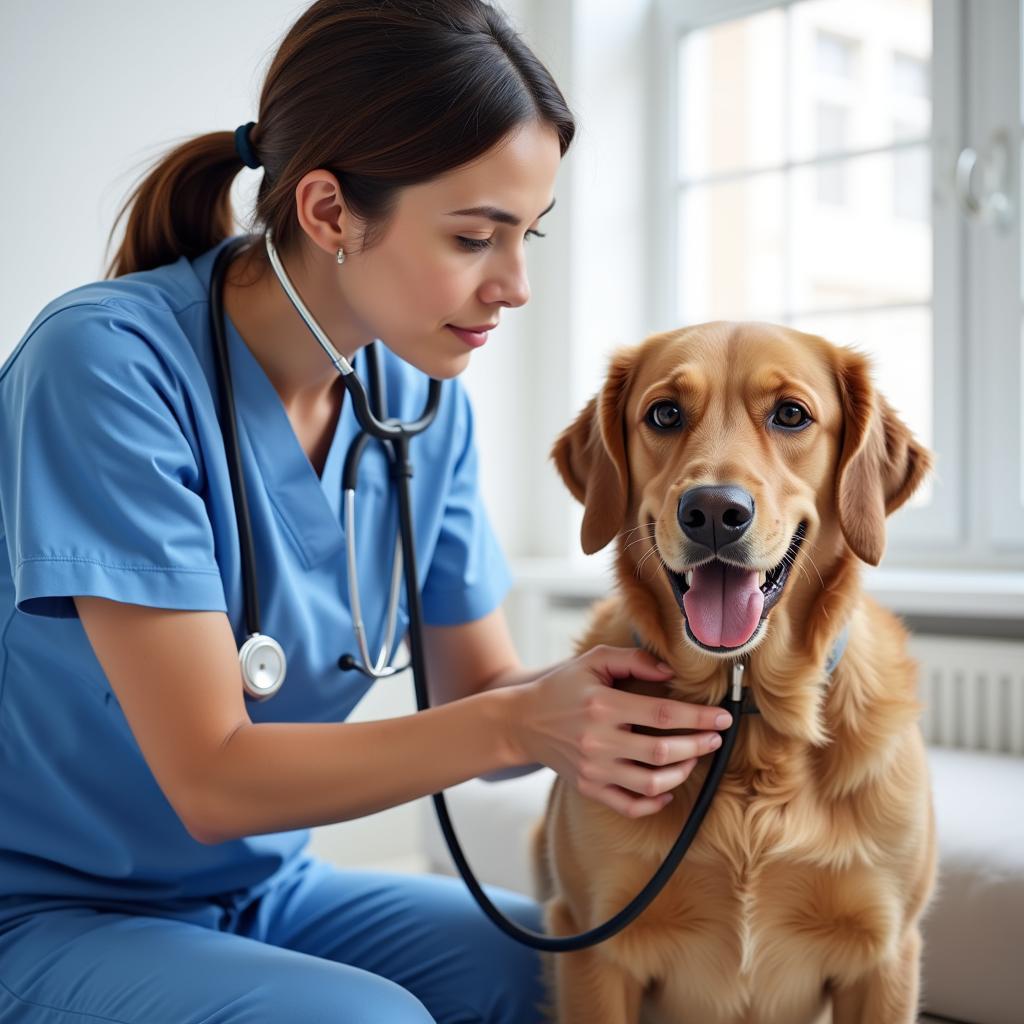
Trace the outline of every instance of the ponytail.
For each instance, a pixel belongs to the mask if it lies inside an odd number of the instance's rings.
[[[116,277],[173,262],[181,256],[191,259],[203,253],[232,234],[234,225],[230,194],[233,180],[244,165],[236,150],[233,132],[221,131],[200,136],[177,147],[164,157],[130,195],[118,213],[108,241],[108,248],[121,218],[130,210],[122,244],[106,273],[106,277]]]

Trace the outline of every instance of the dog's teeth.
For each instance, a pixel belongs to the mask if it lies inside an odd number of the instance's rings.
[[[692,569],[685,574],[685,580],[687,587],[691,587],[694,573]]]
[[[766,584],[768,574],[767,570],[763,570],[759,572],[758,579],[758,586],[762,587]]]

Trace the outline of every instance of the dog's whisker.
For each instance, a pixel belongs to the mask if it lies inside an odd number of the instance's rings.
[[[636,568],[635,575],[639,578],[640,571],[647,560],[654,554],[657,554],[663,565],[664,561],[661,557],[656,545],[652,544],[651,549],[643,555],[643,556],[639,561]]]
[[[646,541],[653,541],[653,535],[651,536],[640,537],[628,542],[624,545],[627,549],[635,544],[642,543]]]
[[[644,529],[651,530],[651,534],[653,537],[654,525],[653,523],[651,524],[641,524],[628,530],[621,531],[620,536],[625,537]]]
[[[807,552],[806,557],[811,566],[814,570],[823,589],[824,589],[824,582],[820,572],[812,556]],[[806,567],[801,566],[802,569],[806,572]],[[809,579],[809,575],[807,575],[808,581]]]
[[[639,578],[645,562],[649,559],[656,549],[652,547],[650,551],[646,552],[637,564],[636,571],[637,578]]]

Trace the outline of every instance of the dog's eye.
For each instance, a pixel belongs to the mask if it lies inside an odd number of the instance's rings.
[[[803,427],[811,422],[810,414],[800,405],[793,402],[783,402],[776,410],[772,422],[784,428],[794,429]]]
[[[675,430],[682,426],[682,414],[677,404],[668,400],[659,402],[652,406],[647,415],[647,422],[657,430]]]

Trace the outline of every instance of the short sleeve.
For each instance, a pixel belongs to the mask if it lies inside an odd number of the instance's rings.
[[[0,377],[0,509],[19,611],[61,618],[76,616],[72,596],[93,595],[130,603],[177,609],[226,610],[208,510],[202,496],[203,473],[196,440],[189,432],[188,388],[175,375],[149,325],[145,329],[116,304],[93,303],[64,308],[47,317],[25,340]]]
[[[475,444],[472,408],[464,388],[454,382],[456,396],[458,429],[452,432],[461,441],[447,493],[440,531],[422,593],[424,622],[429,625],[455,625],[479,619],[500,605],[513,581],[506,559],[492,528],[479,490],[478,457]]]

